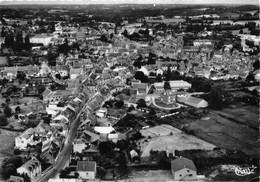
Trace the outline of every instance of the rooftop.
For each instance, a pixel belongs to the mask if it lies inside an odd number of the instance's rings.
[[[95,171],[96,169],[96,162],[84,161],[78,161],[77,164],[77,171]]]
[[[197,170],[192,160],[182,157],[179,158],[172,161],[171,162],[171,167],[173,171],[178,171],[184,168],[188,168],[192,170],[197,171]]]

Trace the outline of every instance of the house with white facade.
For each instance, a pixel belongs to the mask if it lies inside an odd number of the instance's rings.
[[[33,139],[35,131],[33,128],[30,128],[26,130],[25,131],[15,138],[15,147],[19,149],[26,149],[28,144],[33,141]]]
[[[33,180],[31,179],[33,179],[40,175],[42,171],[41,164],[39,160],[37,160],[34,156],[33,158],[21,166],[22,167],[17,168],[17,173],[21,175],[23,174],[27,174],[29,178],[30,178],[32,182]]]
[[[173,176],[175,181],[189,181],[196,180],[197,178],[197,170],[192,160],[182,157],[176,159],[172,161],[171,162],[171,168]]]
[[[96,173],[96,162],[92,161],[78,161],[77,164],[77,171],[79,174],[79,178],[84,179],[92,180],[95,179]]]
[[[30,38],[30,43],[40,43],[44,45],[45,46],[46,46],[51,43],[51,41],[53,37],[52,35],[44,34],[38,34]]]

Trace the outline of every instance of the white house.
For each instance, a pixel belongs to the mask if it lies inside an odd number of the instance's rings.
[[[156,92],[161,93],[165,91],[164,86],[164,82],[155,82],[154,84],[155,90]]]
[[[194,40],[193,43],[194,46],[207,45],[212,45],[212,41],[208,39],[196,39],[198,40]]]
[[[171,168],[174,179],[174,180],[179,181],[183,180],[181,181],[196,180],[197,178],[197,170],[192,160],[182,157],[179,158],[172,161],[171,162]]]
[[[107,113],[107,108],[102,108],[97,111],[96,112],[96,116],[100,117],[101,118],[105,117]]]
[[[30,178],[32,182],[33,180],[31,179],[33,179],[40,175],[42,171],[41,166],[40,160],[39,162],[34,156],[33,158],[21,166],[22,167],[17,168],[17,173],[20,174],[27,174],[29,178]]]
[[[94,127],[94,130],[99,133],[100,133],[100,140],[105,141],[108,139],[108,134],[109,134],[114,131],[115,131],[113,127],[109,126],[108,127],[104,127],[100,126],[102,127]]]
[[[49,182],[82,182],[82,180],[81,179],[77,179],[73,178],[72,179],[62,178],[52,178],[47,181]]]
[[[83,179],[87,179],[91,180],[95,179],[96,171],[96,162],[90,161],[78,161],[77,164],[77,171],[79,174],[79,178]]]
[[[46,46],[51,43],[51,39],[54,37],[46,34],[38,34],[30,38],[30,43],[41,43]]]
[[[30,128],[26,130],[25,131],[15,138],[15,147],[19,149],[23,149],[27,148],[27,146],[31,141],[32,143],[35,131],[33,128]]]
[[[73,152],[83,153],[81,152],[88,146],[85,141],[81,139],[76,139],[78,140],[74,140],[73,145]]]
[[[82,180],[81,179],[77,179],[73,178],[72,179],[62,178],[52,178],[47,181],[49,182],[82,182]]]

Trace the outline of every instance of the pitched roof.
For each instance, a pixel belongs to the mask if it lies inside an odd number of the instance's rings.
[[[114,128],[110,126],[108,127],[94,127],[94,130],[99,133],[107,133],[107,134],[112,132],[113,130],[114,132]]]
[[[43,93],[42,92],[43,98],[46,98],[53,92],[49,89],[47,87]]]
[[[40,166],[41,164],[39,160],[37,160],[34,156],[32,159],[28,161],[20,167],[24,167],[30,170],[36,167],[36,166]]]
[[[85,130],[83,134],[84,135],[86,136],[87,140],[91,142],[91,143],[96,141],[99,140],[100,136],[90,131]]]
[[[77,171],[96,171],[96,162],[84,161],[78,161],[77,164]]]
[[[184,168],[188,168],[192,170],[197,171],[197,170],[192,160],[182,157],[179,158],[172,161],[171,162],[171,169],[174,171],[178,171]]]
[[[36,131],[32,128],[30,128],[26,130],[19,136],[26,139],[30,138],[34,133]]]
[[[134,83],[132,87],[135,89],[146,89],[147,87],[147,83]]]
[[[22,177],[16,176],[11,175],[9,179],[8,178],[8,182],[24,182],[24,179]]]

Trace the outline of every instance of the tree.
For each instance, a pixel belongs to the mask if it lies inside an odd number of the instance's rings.
[[[172,74],[171,69],[169,66],[165,74],[165,77],[166,81],[172,80]]]
[[[4,109],[4,113],[7,118],[11,117],[12,115],[12,109],[7,105]]]
[[[17,74],[16,78],[22,80],[24,80],[26,78],[26,74],[22,71],[18,71]]]
[[[105,42],[109,42],[107,37],[104,35],[103,34],[100,38],[100,41]]]
[[[147,107],[146,103],[144,99],[139,99],[137,102],[137,106],[138,108],[143,107]]]
[[[2,173],[5,178],[9,178],[11,174],[12,175],[16,175],[16,168],[20,167],[22,164],[22,158],[19,156],[15,156],[8,158],[4,159],[3,163],[2,161],[2,166],[1,166],[3,171],[2,172]]]
[[[214,109],[221,109],[224,105],[224,97],[223,90],[219,87],[213,87],[211,90],[210,95],[211,99],[209,103],[209,106]]]
[[[44,85],[40,85],[38,87],[37,86],[38,94],[42,94],[45,90],[45,86]]]
[[[168,81],[165,81],[164,86],[164,90],[171,90],[171,87]]]
[[[109,158],[107,158],[101,157],[100,161],[99,162],[99,166],[100,166],[105,169],[114,168],[115,167],[115,163],[113,162],[114,161]]]
[[[13,48],[17,51],[22,51],[24,47],[23,38],[22,32],[20,29],[16,34],[15,44],[14,44]]]
[[[1,31],[1,37],[5,37],[6,33],[5,31],[5,27],[3,27]]]
[[[69,40],[65,39],[64,43],[58,47],[58,50],[59,52],[65,54],[63,55],[67,55],[69,51],[69,48],[68,41]]]
[[[243,30],[242,28],[239,32],[239,34],[243,34]]]
[[[167,156],[165,151],[161,151],[163,152],[159,152],[159,156],[158,165],[161,169],[168,170],[171,168],[171,163],[168,157]]]
[[[107,172],[103,167],[97,167],[97,175],[101,178],[105,177],[105,176]]]
[[[25,37],[25,44],[24,45],[26,50],[30,50],[31,49],[30,38],[29,34],[28,33]]]
[[[254,70],[256,70],[260,68],[260,61],[259,60],[255,60],[255,63],[254,61],[253,66]]]
[[[125,140],[119,140],[116,145],[117,145],[118,148],[122,151],[127,149],[129,145],[129,141]]]
[[[116,102],[115,105],[117,108],[120,108],[124,106],[124,101],[120,100]]]
[[[128,37],[128,30],[127,32],[126,28],[122,34],[123,35],[126,37]]]
[[[21,111],[20,105],[19,107],[18,105],[15,109],[16,114],[17,113],[20,113]]]
[[[79,177],[79,173],[77,172],[74,173],[75,178],[78,178]]]
[[[99,149],[101,154],[103,154],[112,153],[114,148],[115,148],[115,144],[113,142],[107,141],[105,142],[101,142],[99,145]]]
[[[7,164],[5,167],[4,169],[3,167],[3,173],[2,171],[3,176],[7,179],[12,175],[15,175],[16,173],[16,168],[14,164],[10,163],[11,164]]]
[[[60,80],[61,80],[61,76],[58,72],[56,75],[55,73],[55,77]]]
[[[122,174],[120,175],[124,175],[127,171],[127,160],[126,153],[125,152],[121,152],[119,156],[119,164],[118,168],[119,166],[119,172]]]
[[[7,33],[5,37],[5,45],[8,47],[12,47],[14,43],[14,38],[13,34],[9,33]]]
[[[162,82],[162,75],[160,74],[158,74],[156,78],[157,82]]]
[[[156,112],[154,108],[150,108],[149,113],[149,115],[153,116],[157,113]]]
[[[134,76],[134,78],[140,80],[140,81],[145,83],[149,82],[148,76],[147,76],[141,71],[137,71]]]
[[[8,121],[6,116],[2,114],[0,116],[0,126],[7,126],[8,125]]]
[[[21,151],[17,148],[15,148],[13,152],[14,152],[14,155],[20,155],[21,153]]]

